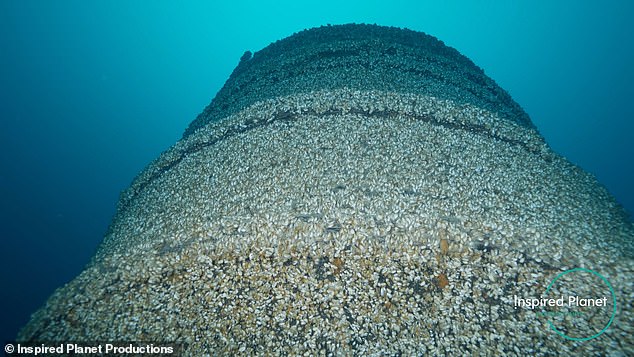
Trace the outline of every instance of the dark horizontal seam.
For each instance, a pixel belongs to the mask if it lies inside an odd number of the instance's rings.
[[[281,71],[277,69],[257,69],[262,73],[253,75],[248,79],[244,78],[236,78],[236,80],[245,79],[242,83],[231,88],[225,97],[230,98],[237,98],[239,93],[258,91],[261,87],[270,85],[263,79],[277,78],[278,83],[281,79],[288,80],[295,80],[299,77],[303,77],[311,73],[320,73],[329,72],[334,74],[341,69],[346,69],[350,67],[350,63],[319,63],[319,61],[309,61],[304,65],[298,64],[293,67],[294,71]],[[364,67],[372,65],[377,69],[384,67],[391,71],[398,72],[411,73],[415,76],[421,77],[433,83],[439,83],[444,86],[457,88],[460,91],[469,92],[476,98],[490,104],[496,104],[496,102],[488,98],[485,94],[481,93],[470,86],[447,78],[447,75],[429,68],[418,68],[404,65],[397,63],[391,63],[387,62],[379,64],[372,64],[370,60],[362,63],[355,63],[355,65]],[[479,88],[487,91],[492,95],[498,96],[502,92],[499,87],[492,87],[485,83],[485,76],[467,72],[461,71],[460,68],[451,66],[438,62],[436,64],[447,69],[447,74],[462,75],[468,74],[468,80],[474,85]],[[255,82],[264,84],[254,89],[249,90]],[[517,123],[525,127],[526,125],[523,120]],[[228,105],[233,105],[237,102],[233,101],[228,103]],[[481,82],[477,82],[474,78],[478,78]],[[278,78],[281,73],[283,75]]]
[[[229,138],[246,132],[255,129],[265,127],[277,122],[289,122],[294,121],[299,114],[304,115],[315,115],[324,116],[342,114],[352,114],[361,115],[372,118],[388,118],[400,116],[406,116],[417,120],[435,125],[458,130],[467,131],[481,135],[513,145],[517,145],[534,154],[540,154],[540,151],[529,147],[527,144],[519,140],[507,138],[502,136],[491,133],[484,125],[473,125],[457,123],[449,123],[436,119],[433,115],[425,114],[414,115],[401,112],[394,110],[378,110],[370,111],[358,108],[353,108],[348,111],[332,109],[322,112],[311,109],[297,113],[281,110],[273,113],[273,119],[269,120],[255,121],[251,119],[246,121],[231,128],[222,136],[207,142],[199,143],[195,144],[181,152],[180,156],[161,167],[148,178],[137,186],[134,193],[120,208],[121,211],[126,209],[130,202],[132,202],[149,184],[182,161],[187,155],[192,154],[223,141]]]
[[[486,76],[481,73],[466,71],[464,67],[459,67],[443,61],[430,61],[431,57],[424,58],[433,64],[429,65],[424,63],[420,66],[411,67],[397,62],[379,62],[375,63],[365,58],[354,64],[367,68],[374,65],[378,69],[384,67],[391,71],[409,73],[428,80],[432,83],[438,83],[443,86],[456,88],[460,91],[469,93],[479,100],[493,107],[493,111],[500,112],[508,110],[516,114],[524,114],[504,101],[511,99],[502,89],[486,81]],[[256,68],[250,68],[254,73],[250,75],[242,73],[233,80],[232,87],[220,95],[219,99],[223,100],[225,105],[234,107],[234,109],[213,112],[212,108],[207,112],[202,113],[207,117],[199,128],[215,120],[216,113],[223,117],[239,111],[253,104],[248,102],[243,105],[236,105],[237,100],[231,101],[231,98],[236,98],[245,93],[251,94],[271,85],[265,81],[277,78],[274,83],[284,80],[295,80],[299,77],[304,77],[311,73],[322,73],[326,72],[335,73],[339,70],[350,68],[350,63],[341,62],[331,63],[322,60],[312,59],[291,65],[286,64],[285,67],[290,67],[294,70],[269,69],[269,65],[261,64]],[[524,127],[530,127],[530,121],[522,116],[518,116],[517,120],[507,119]],[[469,83],[458,82],[451,79],[451,75],[465,76]],[[183,136],[186,137],[196,131],[188,129]],[[461,101],[451,96],[439,96],[447,99]],[[489,98],[486,93],[495,97],[495,99]],[[435,67],[439,67],[447,72],[440,71]],[[504,100],[500,105],[500,95]],[[285,95],[282,89],[278,94]],[[253,85],[257,83],[261,83],[259,87]],[[348,52],[346,56],[352,56]],[[216,104],[215,109],[220,104]]]

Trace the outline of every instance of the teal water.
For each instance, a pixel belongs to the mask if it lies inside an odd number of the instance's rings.
[[[187,126],[210,101],[228,77],[245,50],[256,51],[301,29],[327,24],[358,22],[404,27],[434,35],[471,59],[521,104],[544,137],[556,151],[596,176],[630,212],[634,212],[632,145],[634,109],[630,103],[634,93],[634,44],[630,19],[634,6],[625,1],[606,2],[548,1],[502,4],[498,1],[400,2],[361,1],[348,3],[320,1],[306,4],[295,2],[190,3],[133,1],[128,3],[69,1],[4,1],[0,5],[0,174],[1,300],[2,312],[0,338],[10,341],[32,312],[57,288],[77,275],[93,254],[113,215],[118,195],[144,166],[179,139]]]

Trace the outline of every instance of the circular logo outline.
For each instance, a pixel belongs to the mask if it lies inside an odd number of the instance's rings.
[[[551,282],[548,286],[545,292],[547,294],[556,281],[563,276],[576,271],[582,271],[590,273],[600,278],[608,287],[612,297],[613,303],[613,311],[610,319],[604,328],[596,334],[589,337],[573,337],[569,336],[562,332],[558,330],[550,320],[547,321],[551,328],[553,330],[559,335],[569,340],[576,341],[585,341],[593,339],[598,337],[606,331],[612,323],[616,316],[617,310],[617,306],[616,295],[612,286],[608,280],[600,274],[590,269],[578,267],[578,268],[569,269],[557,275]]]

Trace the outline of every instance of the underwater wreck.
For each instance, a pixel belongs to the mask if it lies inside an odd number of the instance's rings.
[[[122,194],[114,219],[93,259],[78,277],[57,290],[19,333],[18,341],[143,341],[179,343],[185,355],[224,354],[394,355],[447,354],[603,354],[633,351],[634,316],[631,307],[634,270],[634,231],[630,218],[596,179],[552,151],[519,105],[475,64],[434,37],[415,31],[371,25],[339,25],[307,29],[253,53],[247,52],[209,106],[191,123],[180,140],[143,170]],[[567,289],[579,294],[608,296],[606,309],[587,310],[582,322],[563,320],[513,305],[514,297],[543,297],[550,282],[560,273],[579,267],[595,270],[611,283],[612,293],[594,274],[568,274]],[[593,336],[609,323],[609,328],[588,343],[583,336]],[[571,340],[551,330],[553,324]]]

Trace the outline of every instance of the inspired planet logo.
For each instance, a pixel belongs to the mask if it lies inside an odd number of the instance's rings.
[[[578,296],[568,296],[567,299],[563,296],[557,299],[551,298],[543,298],[539,299],[535,298],[524,299],[514,295],[514,304],[515,308],[520,307],[532,309],[536,307],[545,307],[549,306],[553,307],[556,306],[561,307],[565,306],[572,307],[607,306],[607,302],[608,298],[604,296],[604,297],[595,299],[591,298],[582,298]]]
[[[617,310],[616,297],[612,286],[607,279],[595,271],[584,268],[575,268],[559,273],[551,282],[541,298],[513,296],[513,302],[515,310],[519,308],[533,310],[538,309],[538,316],[545,317],[550,329],[566,339],[577,341],[586,341],[597,337],[604,333],[612,323],[616,315]]]

